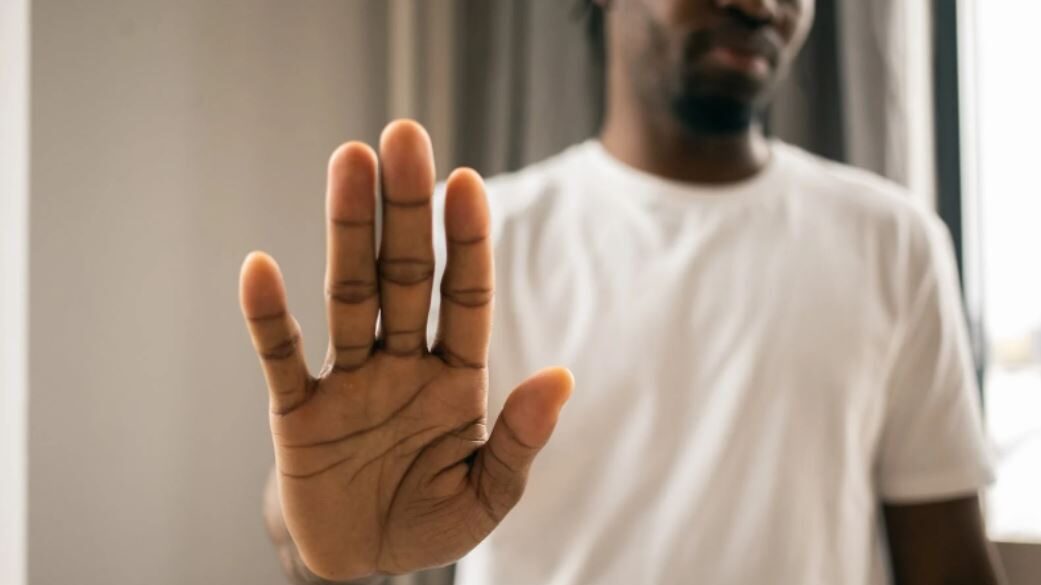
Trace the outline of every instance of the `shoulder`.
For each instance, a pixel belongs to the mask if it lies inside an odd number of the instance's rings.
[[[815,235],[814,241],[826,248],[828,254],[845,253],[849,263],[872,277],[893,316],[906,315],[914,297],[930,283],[949,283],[957,280],[953,248],[948,228],[935,213],[903,186],[865,170],[827,160],[789,145],[782,145],[782,154],[790,165],[792,181],[788,193],[789,210],[802,228]]]
[[[485,180],[485,188],[488,199],[491,223],[491,236],[496,249],[500,251],[512,249],[518,245],[524,246],[556,229],[567,228],[576,211],[576,192],[581,191],[576,182],[587,159],[588,143],[579,143],[555,155],[513,172],[496,175]],[[447,253],[444,230],[445,184],[441,181],[436,187],[433,200],[434,230],[433,235],[438,274],[443,270],[443,261]]]
[[[576,192],[576,178],[580,176],[588,159],[588,143],[578,143],[559,153],[514,172],[497,175],[487,180],[486,185],[494,228],[500,228],[520,222],[548,220],[550,216],[558,214],[573,203]]]
[[[814,198],[813,203],[839,207],[850,213],[859,213],[871,217],[914,215],[916,205],[914,195],[904,187],[875,173],[850,165],[833,161],[786,143],[777,143],[778,151],[791,169],[790,173],[801,194]]]
[[[853,235],[868,237],[886,245],[892,253],[905,252],[916,255],[927,254],[938,242],[949,237],[945,226],[936,214],[925,206],[921,198],[903,186],[869,171],[823,158],[794,146],[782,143],[777,146],[792,169],[793,185],[792,194],[810,214],[816,215],[819,221],[829,221]]]
[[[536,224],[560,214],[561,208],[574,200],[570,195],[576,192],[576,177],[581,176],[583,167],[588,161],[588,143],[578,143],[552,156],[515,171],[496,175],[485,179],[485,187],[490,209],[493,233],[496,238],[506,225]],[[435,188],[434,199],[435,227],[439,231],[443,216],[445,189],[442,181]]]

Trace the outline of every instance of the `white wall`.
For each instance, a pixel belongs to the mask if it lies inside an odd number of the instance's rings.
[[[348,138],[375,139],[386,117],[384,29],[372,24],[385,16],[382,2],[251,0],[35,0],[32,4],[32,60],[30,273],[29,582],[33,585],[179,585],[199,583],[283,584],[260,521],[260,489],[271,460],[263,382],[238,313],[236,290],[239,262],[254,247],[272,251],[286,272],[292,305],[306,332],[313,365],[326,344],[322,304],[324,166],[332,147]]]
[[[26,481],[27,329],[28,157],[28,92],[29,0],[4,0],[0,5],[0,584],[24,585],[26,569]]]

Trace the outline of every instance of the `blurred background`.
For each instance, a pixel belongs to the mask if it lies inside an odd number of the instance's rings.
[[[177,0],[5,0],[0,3],[0,564],[0,584],[284,583],[261,523],[261,486],[272,462],[263,381],[239,314],[236,291],[239,262],[254,247],[270,251],[284,267],[292,306],[305,332],[312,365],[320,363],[325,344],[322,306],[324,169],[329,152],[348,138],[374,142],[386,121],[399,116],[417,117],[431,131],[442,178],[454,165],[471,165],[487,175],[515,169],[593,134],[602,108],[600,71],[576,2],[569,0]],[[988,496],[988,522],[1016,584],[1034,582],[1040,573],[1041,511],[1041,236],[1036,139],[1041,133],[1041,81],[1023,67],[1022,43],[1041,16],[1038,3],[970,0],[817,0],[818,19],[805,52],[766,120],[771,132],[823,155],[870,169],[909,186],[920,205],[937,208],[955,237],[984,395],[985,417],[999,457],[999,480]]]

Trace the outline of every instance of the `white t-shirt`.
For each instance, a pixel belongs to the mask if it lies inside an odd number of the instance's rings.
[[[458,564],[456,585],[722,584],[877,585],[889,583],[879,504],[951,498],[976,491],[991,478],[949,238],[939,219],[914,207],[902,190],[870,174],[820,159],[783,143],[773,142],[771,163],[753,179],[721,188],[671,182],[636,170],[611,157],[597,141],[588,141],[521,172],[489,180],[497,285],[490,359],[489,417],[494,420],[510,390],[537,369],[558,363],[572,369],[577,385],[549,444],[536,459],[524,497],[496,530]],[[444,241],[437,242],[439,260],[444,258]]]

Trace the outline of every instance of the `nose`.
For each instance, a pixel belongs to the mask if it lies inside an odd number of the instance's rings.
[[[743,16],[748,19],[762,23],[771,22],[777,18],[777,0],[715,0],[716,5],[721,9],[739,12]]]

